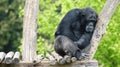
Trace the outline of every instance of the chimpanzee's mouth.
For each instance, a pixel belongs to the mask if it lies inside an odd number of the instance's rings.
[[[91,22],[95,22],[97,21],[93,19],[91,19],[87,21]]]

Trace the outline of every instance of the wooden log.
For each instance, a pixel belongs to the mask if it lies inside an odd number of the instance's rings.
[[[41,63],[41,62],[44,58],[44,56],[45,55],[41,54],[37,56],[33,62],[35,64]]]
[[[0,52],[0,64],[2,62],[5,57],[6,54],[4,52]]]
[[[77,61],[77,58],[76,57],[72,57],[71,60],[73,62]]]
[[[66,62],[67,63],[71,63],[71,57],[67,55],[65,55],[64,58]]]
[[[20,59],[20,52],[15,52],[12,62],[16,64],[19,63]]]
[[[50,61],[50,65],[55,65],[56,63],[56,61],[54,57],[48,53],[47,52],[46,56],[49,60]]]
[[[52,54],[55,58],[59,64],[65,64],[65,62],[66,62],[64,58],[56,53],[57,52],[52,52]]]
[[[8,64],[12,63],[12,58],[14,54],[14,52],[10,51],[10,53],[9,51],[5,57],[5,63]]]

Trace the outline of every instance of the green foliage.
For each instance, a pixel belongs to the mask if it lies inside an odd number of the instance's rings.
[[[19,6],[22,2],[23,1],[15,0],[0,0],[0,51],[4,51],[7,52],[12,50],[13,51],[19,50],[17,48],[19,44],[20,46],[20,41],[19,41],[21,38],[22,25],[21,21],[22,23],[22,19],[23,18],[19,17],[19,12],[18,14],[19,10]]]

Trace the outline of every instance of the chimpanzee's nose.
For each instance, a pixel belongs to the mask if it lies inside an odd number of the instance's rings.
[[[96,17],[94,16],[89,17],[92,19],[96,19]]]
[[[89,26],[93,26],[93,25],[92,21],[90,24],[89,22]]]
[[[92,21],[96,21],[96,17],[95,16],[91,16],[90,19]]]

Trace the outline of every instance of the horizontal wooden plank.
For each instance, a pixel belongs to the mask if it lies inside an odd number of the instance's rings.
[[[84,61],[78,61],[68,64],[58,64],[58,63],[54,65],[50,65],[50,61],[42,61],[41,63],[37,64],[32,63],[28,62],[21,61],[20,63],[16,64],[8,64],[2,63],[1,62],[0,67],[98,67],[98,62],[95,60],[88,60],[90,61],[86,60]]]

